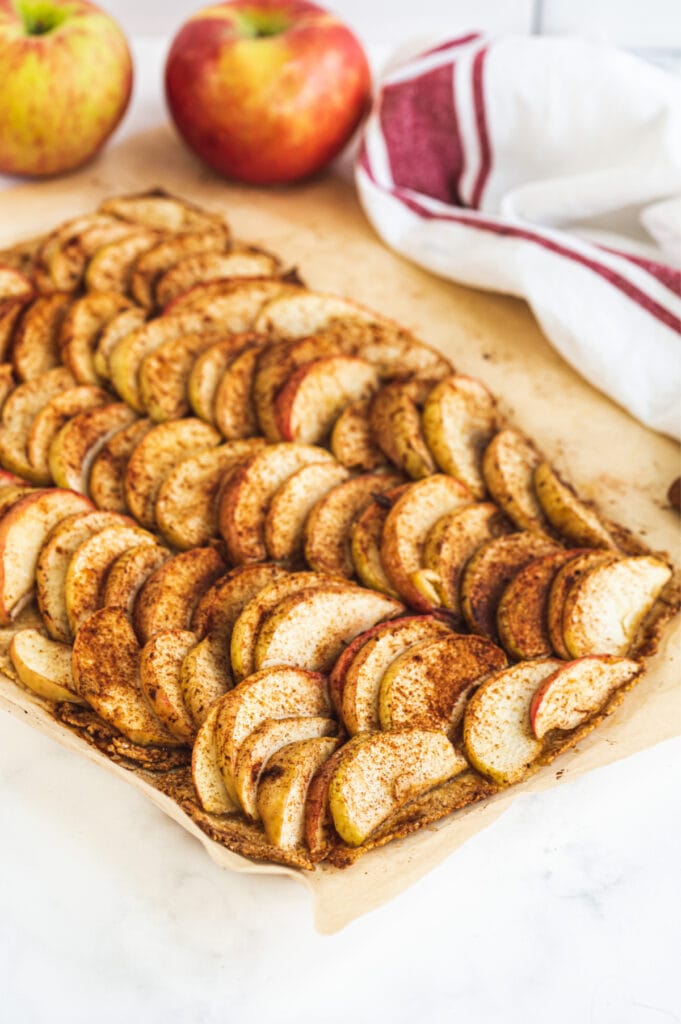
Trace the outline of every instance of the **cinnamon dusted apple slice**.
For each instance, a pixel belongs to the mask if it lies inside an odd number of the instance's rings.
[[[72,638],[65,597],[66,576],[71,559],[82,543],[103,530],[113,527],[134,527],[132,521],[123,516],[105,511],[82,511],[63,519],[53,528],[40,550],[36,564],[35,577],[37,602],[46,630],[53,639],[68,643]]]
[[[534,694],[530,709],[530,718],[534,735],[540,740],[553,729],[574,730],[601,709],[617,689],[633,680],[644,669],[641,663],[628,659],[601,655],[584,657],[564,665],[546,679]]]
[[[141,228],[134,232],[99,248],[90,259],[85,272],[85,285],[89,292],[114,292],[124,296],[129,292],[133,270],[138,259],[145,253],[159,244],[163,237],[160,232]]]
[[[384,729],[414,727],[442,730],[451,736],[461,720],[470,695],[484,679],[506,667],[508,661],[503,651],[489,640],[476,636],[452,634],[444,637],[423,641],[403,652],[389,665],[380,683],[379,706],[380,725]]]
[[[251,734],[241,745],[236,761],[234,781],[237,798],[245,814],[254,821],[260,817],[258,806],[259,786],[264,770],[273,756],[288,745],[335,734],[337,727],[332,719],[325,717],[304,716],[275,720],[267,720],[255,730]]]
[[[249,333],[241,335],[232,335],[214,343],[195,360],[190,372],[188,382],[188,396],[191,407],[197,416],[209,423],[215,424],[215,399],[217,390],[222,377],[230,362],[239,350],[247,346],[256,336]]]
[[[109,360],[110,354],[122,339],[144,324],[146,320],[146,312],[138,307],[132,307],[117,314],[103,326],[99,335],[93,355],[93,364],[95,371],[99,377],[107,381],[111,379]]]
[[[17,377],[21,380],[30,380],[61,364],[59,338],[62,325],[72,301],[72,297],[68,294],[57,292],[51,295],[38,297],[25,310],[13,334],[12,343],[12,360]]]
[[[265,542],[269,557],[279,561],[298,563],[302,561],[306,520],[315,505],[334,488],[346,481],[349,475],[345,468],[333,462],[319,462],[305,466],[287,479],[276,492],[268,509],[265,522]]]
[[[0,264],[0,300],[9,299],[29,299],[33,293],[34,289],[30,279],[19,270],[4,264]]]
[[[284,598],[331,582],[325,575],[317,573],[285,573],[276,577],[267,583],[244,604],[233,624],[230,642],[230,652],[231,664],[235,679],[242,679],[255,671],[255,649],[259,631],[266,618]],[[338,580],[335,585],[345,588],[345,581]]]
[[[616,548],[615,543],[594,509],[579,499],[574,490],[562,480],[548,462],[542,462],[536,467],[533,478],[535,491],[545,514],[552,526],[563,536],[575,545],[603,549]]]
[[[477,770],[500,785],[509,785],[519,781],[542,751],[542,744],[532,732],[530,721],[530,709],[534,695],[545,680],[561,667],[561,662],[551,659],[522,662],[501,671],[484,682],[469,701],[464,716],[464,746],[467,757]]]
[[[108,223],[94,224],[80,231],[72,232],[61,238],[55,248],[51,250],[47,262],[48,271],[54,288],[64,291],[75,291],[80,286],[89,260],[99,248],[136,232],[133,225],[111,218]]]
[[[11,358],[10,352],[16,327],[20,317],[28,303],[22,300],[6,299],[0,299],[0,360],[3,361]]]
[[[262,277],[258,278],[215,281],[197,285],[170,303],[163,312],[163,317],[179,315],[187,311],[212,318],[220,317],[226,330],[236,333],[253,329],[255,320],[264,303],[276,296],[302,291],[299,285],[286,282],[277,277]]]
[[[339,842],[334,826],[329,804],[329,785],[343,754],[344,746],[340,746],[322,765],[314,776],[308,787],[305,810],[305,841],[314,864],[324,860],[330,851]]]
[[[11,483],[2,487],[0,494],[0,517],[22,498],[27,495],[35,492],[35,488],[29,485],[23,483],[17,484]]]
[[[378,372],[372,364],[361,358],[342,355],[322,357],[302,365],[290,376],[277,396],[275,402],[275,415],[279,434],[284,440],[317,443],[328,437],[335,421],[342,410],[352,402],[366,399],[377,390],[379,382]]]
[[[184,701],[180,680],[182,662],[197,640],[194,632],[174,629],[158,633],[147,642],[141,652],[140,665],[140,685],[154,711],[169,731],[180,740],[190,744],[194,740],[196,728]]]
[[[494,640],[497,636],[497,611],[503,592],[515,575],[534,560],[545,555],[554,554],[560,550],[554,542],[540,534],[524,532],[498,537],[480,546],[467,563],[461,578],[461,605],[466,622],[472,631]]]
[[[484,480],[492,497],[506,515],[521,529],[544,532],[548,529],[548,523],[534,489],[533,474],[543,459],[531,442],[516,430],[505,429],[496,434],[485,450],[482,466]]]
[[[112,217],[105,214],[91,213],[64,222],[44,237],[35,254],[34,265],[34,277],[41,292],[50,292],[55,290],[56,286],[49,272],[49,265],[52,258],[63,247],[68,246],[71,241],[90,229],[104,228],[121,223]]]
[[[225,225],[213,224],[210,228],[161,241],[157,245],[137,259],[130,278],[130,289],[133,296],[138,303],[147,309],[152,309],[155,304],[155,285],[164,272],[191,254],[214,251],[223,251],[228,243],[228,234]]]
[[[353,523],[373,501],[376,495],[381,495],[392,490],[401,483],[401,478],[393,473],[378,473],[359,476],[338,484],[319,500],[311,510],[305,523],[304,536],[304,548],[306,561],[317,571],[349,579],[354,575],[355,565],[352,557],[351,532]]]
[[[316,329],[318,338],[336,343],[341,351],[347,354],[360,355],[376,366],[383,379],[414,377],[432,380],[438,380],[452,373],[454,368],[443,355],[416,338],[413,334],[394,321],[372,314],[370,319],[354,317],[335,318]]]
[[[329,680],[330,694],[339,711],[346,728],[351,735],[361,732],[380,729],[379,698],[381,683],[385,673],[396,658],[415,645],[425,643],[448,636],[450,631],[446,624],[430,616],[410,616],[382,623],[361,634],[347,646],[335,664]]]
[[[232,278],[273,277],[280,272],[280,261],[274,256],[261,250],[244,248],[225,252],[202,253],[187,257],[177,263],[163,274],[157,282],[155,292],[157,304],[162,308],[197,285],[202,283]]]
[[[277,566],[263,563],[239,567],[233,570],[215,584],[199,602],[193,617],[193,629],[202,639],[187,655],[182,665],[181,682],[185,702],[195,722],[201,725],[209,709],[233,684],[229,652],[233,626],[247,603],[272,582],[287,574]]]
[[[100,384],[101,379],[95,368],[94,355],[100,333],[106,324],[119,314],[131,308],[131,302],[124,296],[115,292],[100,292],[85,296],[72,304],[63,321],[59,336],[59,344],[62,362],[71,370],[75,379],[81,384]]]
[[[501,644],[512,657],[522,661],[549,657],[554,653],[549,632],[548,617],[549,596],[554,579],[561,568],[580,554],[580,550],[572,549],[546,555],[534,560],[516,574],[504,590],[497,609],[497,627]]]
[[[155,536],[137,527],[115,525],[101,530],[82,542],[71,557],[65,576],[64,595],[70,630],[74,636],[85,620],[95,611],[103,606],[106,578],[111,567],[120,554],[142,543],[155,544]]]
[[[105,721],[117,729],[132,742],[144,746],[179,746],[184,745],[166,729],[151,708],[140,686],[139,667],[141,650],[131,625],[124,611],[118,608],[103,608],[93,614],[84,624],[75,639],[72,658],[74,680],[77,691]]]
[[[233,439],[252,437],[259,433],[255,409],[252,399],[252,389],[257,365],[264,339],[260,336],[249,334],[250,342],[233,355],[224,371],[215,391],[214,402],[214,421],[224,438]]]
[[[226,566],[220,554],[212,548],[200,548],[181,553],[166,561],[148,577],[138,595],[133,614],[133,619],[137,633],[144,643],[156,633],[168,629],[189,629],[195,608],[205,591],[225,572]]]
[[[187,392],[187,378],[196,357],[213,344],[213,335],[191,334],[163,343],[142,361],[139,372],[139,390],[144,407],[149,416],[157,422],[179,419],[189,413],[190,409]]]
[[[227,792],[217,760],[216,747],[216,723],[219,706],[215,705],[209,710],[196,735],[192,752],[192,778],[199,802],[205,812],[217,815],[229,814],[237,809],[236,801],[230,797]]]
[[[433,385],[432,381],[416,379],[405,381],[396,381],[383,387],[375,396],[370,407],[370,424],[373,438],[391,462],[411,478],[420,479],[434,473],[436,466],[423,434],[421,422],[421,409]]]
[[[326,356],[332,356],[338,353],[338,346],[333,342],[321,340],[314,336],[272,342],[264,348],[258,359],[252,387],[252,396],[260,430],[269,441],[275,442],[283,439],[280,432],[276,408],[277,395],[298,368],[313,360]],[[260,336],[268,337],[266,333]]]
[[[380,591],[394,597],[399,597],[386,572],[381,557],[381,547],[384,525],[391,507],[400,495],[407,492],[409,485],[402,485],[383,494],[375,494],[372,501],[351,525],[350,534],[351,553],[355,572],[363,584],[371,589]]]
[[[351,320],[372,320],[376,317],[369,309],[351,300],[329,294],[304,290],[297,294],[273,298],[262,308],[255,322],[255,329],[279,338],[298,338],[309,337],[333,321],[347,318]]]
[[[328,461],[332,458],[328,452],[319,447],[290,443],[283,443],[267,446],[253,456],[230,477],[222,492],[219,509],[220,532],[225,541],[230,556],[235,563],[263,560],[266,556],[264,530],[265,518],[271,501],[281,484],[296,471],[306,465],[316,462]]]
[[[113,403],[88,409],[69,419],[59,431],[50,445],[48,461],[52,477],[57,485],[85,494],[89,493],[89,478],[91,467],[98,453],[114,434],[128,426],[136,420],[136,414],[123,403]]]
[[[47,485],[52,481],[49,463],[49,454],[52,443],[61,429],[69,419],[87,410],[100,407],[110,402],[110,395],[102,389],[91,385],[69,388],[53,398],[42,408],[35,418],[29,432],[27,442],[27,453],[29,461],[34,470],[34,478]]]
[[[496,402],[488,390],[477,380],[463,375],[452,375],[439,382],[428,395],[423,409],[422,422],[425,439],[440,469],[458,479],[467,486],[475,498],[484,498],[486,489],[481,470],[482,454],[496,431]]]
[[[390,581],[402,598],[415,608],[427,610],[432,606],[414,582],[413,576],[423,568],[423,551],[427,535],[439,518],[470,502],[470,494],[466,487],[454,478],[439,473],[413,484],[395,501],[387,515],[383,529],[381,545],[381,560]]]
[[[128,426],[118,431],[107,440],[93,460],[88,483],[88,488],[91,498],[99,508],[123,513],[128,511],[125,493],[125,474],[129,460],[133,452],[142,439],[153,427],[151,420],[145,418],[134,421]]]
[[[569,588],[566,598],[562,618],[564,643],[571,656],[575,658],[596,654],[625,655],[633,644],[640,624],[651,609],[672,576],[671,568],[663,561],[652,556],[637,556],[600,564],[588,571]]]
[[[298,668],[281,666],[252,674],[216,703],[217,715],[215,735],[217,759],[227,791],[231,798],[236,798],[234,778],[238,754],[244,741],[266,720],[306,716],[325,717],[330,709],[324,676]]]
[[[460,579],[465,566],[471,556],[483,543],[510,532],[512,528],[510,523],[501,513],[495,504],[488,502],[475,502],[456,510],[438,519],[427,535],[423,551],[423,566],[431,576],[439,601],[458,618],[462,618],[460,599]]]
[[[575,583],[587,572],[597,566],[614,560],[615,556],[610,552],[602,550],[590,550],[582,553],[573,551],[573,557],[556,572],[550,587],[547,611],[547,625],[551,644],[555,653],[564,659],[570,659],[571,655],[565,644],[563,632],[563,615],[567,594]]]
[[[69,371],[62,367],[56,367],[36,378],[18,385],[6,399],[2,408],[0,432],[0,460],[5,469],[11,470],[27,480],[32,480],[33,473],[27,452],[28,437],[35,417],[47,402],[64,390],[73,386],[75,382]]]
[[[339,462],[350,470],[371,471],[387,464],[383,453],[373,440],[369,420],[370,401],[366,399],[354,402],[345,407],[336,420],[331,433],[330,444],[331,451]]]
[[[459,774],[468,767],[465,758],[457,752],[444,733],[414,728],[382,733],[370,733],[355,737],[345,745],[329,786],[329,805],[335,828],[343,841],[353,847],[360,846],[381,823],[411,799]]]
[[[104,201],[99,208],[100,214],[106,214],[154,230],[168,232],[182,235],[202,231],[219,233],[224,239],[229,237],[229,227],[220,214],[209,212],[187,201],[161,189],[152,189],[143,193],[113,197]]]
[[[124,487],[126,503],[137,520],[145,527],[152,529],[156,526],[155,506],[162,483],[175,466],[187,458],[205,450],[214,448],[220,439],[216,431],[209,425],[194,417],[157,425],[142,437],[130,456],[126,467]]]
[[[113,606],[122,608],[131,616],[139,592],[150,575],[170,558],[171,554],[168,549],[157,544],[142,543],[123,552],[113,563],[106,578],[103,601],[103,607]]]
[[[50,532],[60,521],[73,514],[92,510],[93,506],[87,498],[70,491],[52,489],[48,490],[36,490],[22,497],[7,510],[0,520],[0,623],[8,624],[27,602],[33,592],[38,556]]]
[[[70,645],[60,643],[45,637],[35,628],[20,630],[12,639],[9,650],[10,659],[22,684],[42,698],[57,702],[67,701],[77,703],[86,703],[75,690],[71,660],[72,653]]]
[[[159,489],[155,505],[155,517],[160,531],[169,542],[179,549],[187,549],[201,546],[219,536],[218,521],[218,500],[220,488],[229,473],[263,446],[264,442],[259,437],[240,441],[232,441],[218,447],[206,450],[179,462],[164,479]]]
[[[294,849],[303,845],[305,832],[305,808],[308,790],[313,777],[326,760],[337,750],[339,741],[332,737],[322,737],[289,744],[271,757],[260,777],[258,789],[257,806],[268,840],[281,849]]]
[[[298,665],[314,671],[329,671],[347,643],[381,620],[395,617],[404,611],[403,605],[385,595],[349,585],[345,588],[327,583],[310,590],[283,598],[265,620],[258,632],[255,649],[255,666],[260,669],[275,665]]]

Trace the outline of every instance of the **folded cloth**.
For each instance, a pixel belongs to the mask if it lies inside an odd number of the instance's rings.
[[[429,48],[391,68],[382,82],[365,130],[356,166],[356,183],[367,215],[382,238],[402,254],[438,274],[469,285],[525,297],[553,346],[586,378],[654,430],[681,437],[681,222],[674,223],[681,210],[681,80],[616,49],[577,38],[508,37],[492,40],[477,32]]]

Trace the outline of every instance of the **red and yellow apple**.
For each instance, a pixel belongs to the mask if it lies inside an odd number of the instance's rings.
[[[229,177],[256,184],[283,183],[306,177],[320,170],[339,153],[354,132],[369,102],[371,74],[361,45],[347,27],[335,17],[307,0],[233,0],[200,10],[180,30],[172,45],[166,65],[166,95],[173,119],[184,140],[208,166]]]
[[[116,23],[95,5],[83,0],[0,0],[0,172],[23,175],[46,176],[73,169],[90,159],[100,148],[117,125],[128,104],[132,85],[132,63],[125,37]]]

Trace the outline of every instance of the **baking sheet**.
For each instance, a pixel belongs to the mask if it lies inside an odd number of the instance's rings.
[[[64,178],[23,185],[0,193],[0,247],[47,230],[67,218],[90,210],[108,195],[160,186],[226,212],[237,238],[272,249],[299,271],[309,287],[350,296],[403,323],[451,358],[459,371],[478,376],[500,397],[501,410],[531,436],[585,497],[596,499],[605,514],[637,532],[651,548],[668,551],[679,563],[679,519],[666,503],[666,489],[680,470],[679,445],[648,430],[584,381],[552,350],[523,301],[461,287],[426,273],[384,247],[367,224],[349,183],[331,174],[302,186],[265,192],[224,183],[196,163],[165,126],[108,149],[95,164]],[[129,781],[203,844],[211,858],[225,869],[256,874],[285,874],[306,885],[311,894],[316,928],[329,934],[396,895],[437,865],[467,839],[496,820],[520,793],[541,791],[681,733],[680,671],[681,623],[677,617],[639,685],[605,724],[532,779],[408,838],[367,855],[343,871],[321,867],[311,873],[249,862],[211,841],[172,801],[53,721],[39,702],[6,678],[0,687],[0,706]]]

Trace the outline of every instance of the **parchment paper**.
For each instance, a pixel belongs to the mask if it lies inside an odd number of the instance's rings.
[[[458,370],[480,377],[500,397],[502,410],[527,432],[586,497],[596,499],[605,514],[637,532],[652,549],[669,551],[679,561],[679,519],[666,503],[666,489],[680,471],[679,448],[671,441],[649,431],[581,379],[550,347],[524,303],[514,299],[460,287],[429,275],[385,248],[369,228],[350,185],[333,174],[296,188],[263,191],[227,185],[194,162],[165,127],[132,138],[106,152],[95,164],[66,178],[20,186],[0,194],[0,247],[40,233],[69,217],[91,210],[105,196],[159,185],[226,213],[238,238],[272,249],[298,269],[309,286],[352,297],[403,323],[451,357]],[[329,934],[388,900],[428,872],[473,835],[496,820],[520,792],[538,792],[681,733],[680,671],[681,625],[677,617],[641,683],[612,717],[571,751],[523,784],[456,814],[435,826],[374,852],[342,871],[322,867],[311,873],[252,863],[209,840],[173,802],[54,722],[38,701],[7,679],[1,676],[0,706],[126,779],[203,844],[211,858],[223,868],[246,873],[285,874],[306,885],[312,896],[316,928]]]

